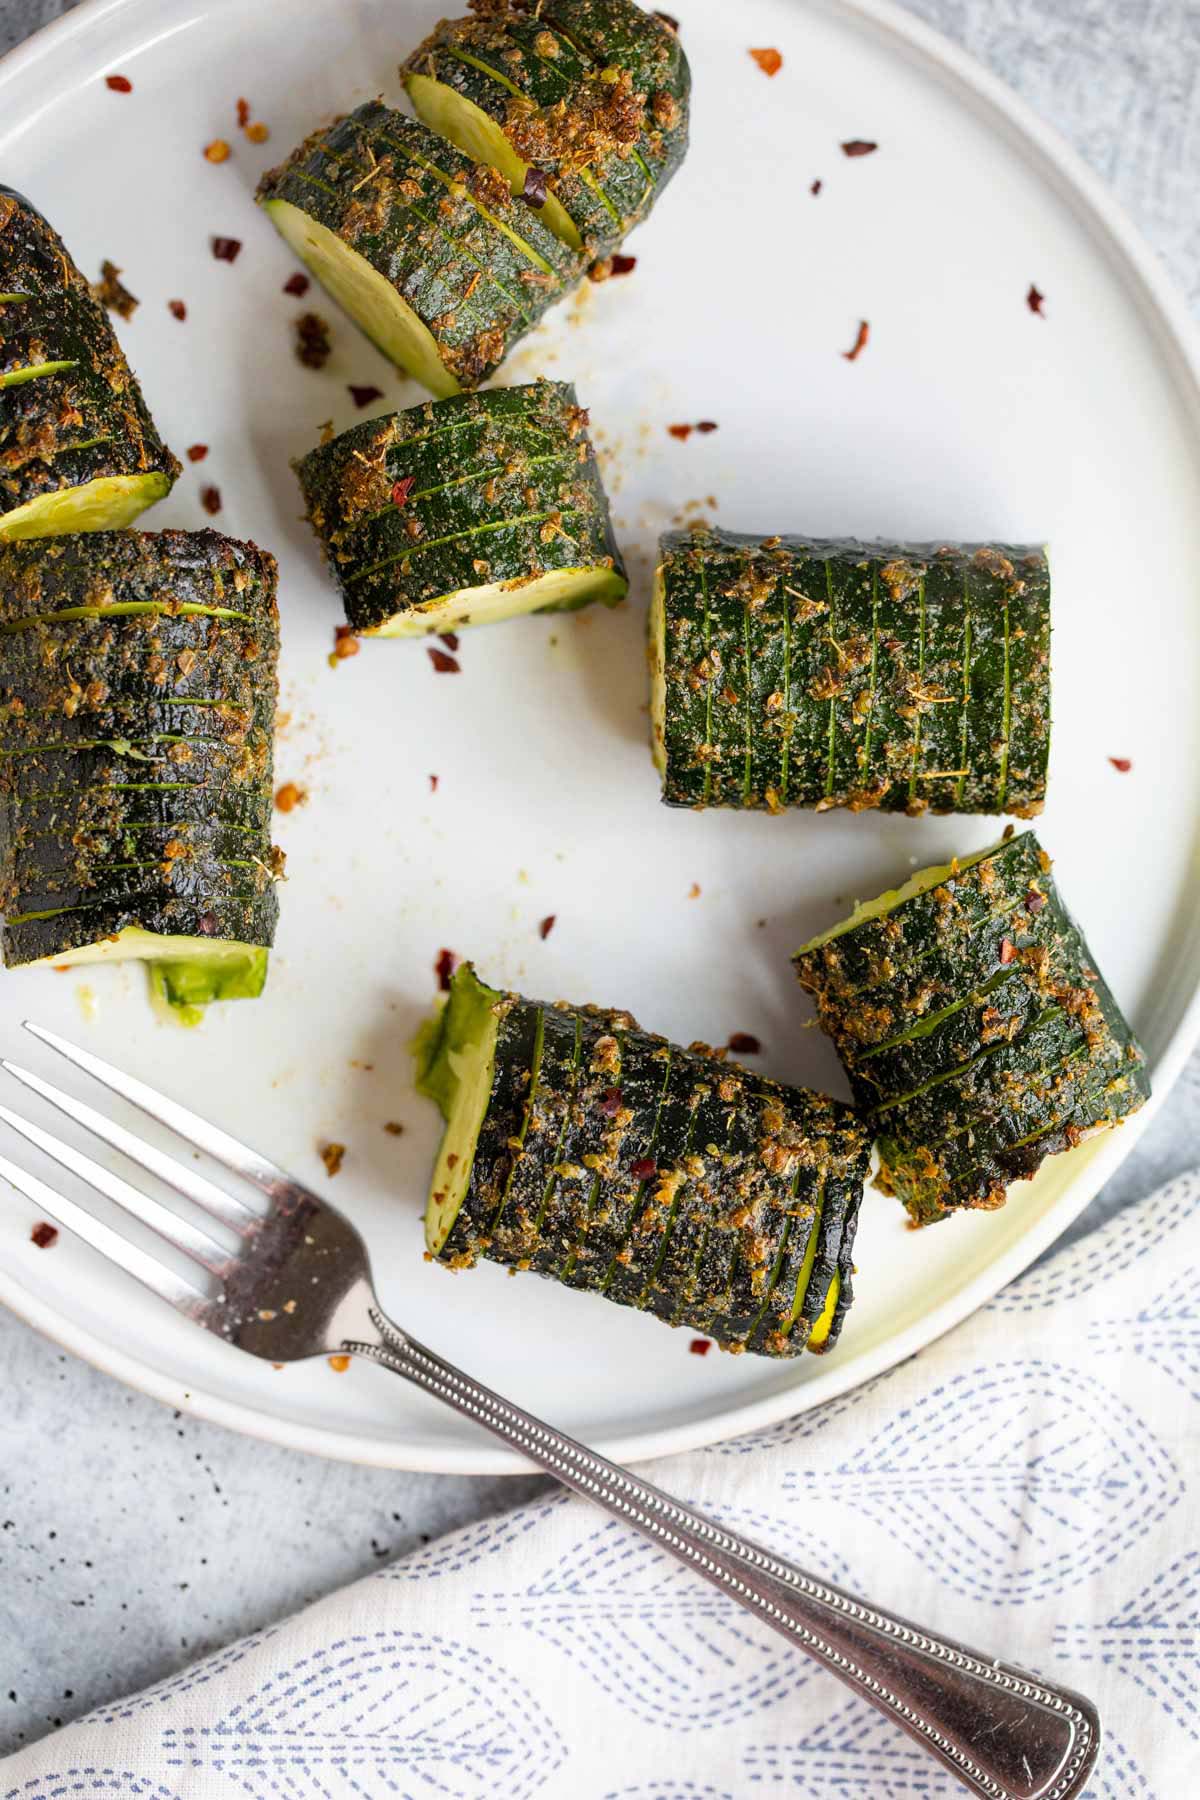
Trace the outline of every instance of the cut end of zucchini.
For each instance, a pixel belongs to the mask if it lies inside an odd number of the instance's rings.
[[[497,168],[509,183],[513,195],[522,195],[529,163],[519,155],[497,122],[474,103],[449,86],[429,76],[406,72],[403,81],[419,119],[474,160]],[[538,215],[554,234],[576,251],[582,248],[582,237],[558,198],[549,193]]]
[[[166,496],[172,484],[167,474],[157,471],[144,474],[104,477],[76,486],[45,494],[0,517],[0,542],[88,532],[118,530],[130,524],[145,510]]]
[[[826,1347],[837,1308],[840,1291],[840,1276],[836,1271],[832,1278],[824,1307],[808,1337],[807,1346],[811,1351],[818,1352]]]
[[[203,1008],[214,1001],[257,997],[265,985],[269,953],[266,947],[225,940],[154,933],[138,927],[127,927],[115,936],[43,958],[42,962],[58,969],[94,964],[138,960],[146,963],[152,998],[178,1022],[194,1026],[203,1017]]]
[[[559,569],[528,581],[495,583],[456,591],[399,612],[380,625],[360,632],[365,637],[415,637],[470,625],[491,623],[541,610],[575,610],[598,600],[613,605],[627,594],[627,578],[611,567]]]
[[[1001,840],[970,856],[948,863],[930,866],[915,873],[899,888],[886,891],[872,900],[858,903],[850,916],[802,945],[794,955],[799,958],[872,920],[885,916],[914,898],[939,886],[952,877],[967,870],[998,852],[1010,839]]]
[[[426,1247],[436,1257],[443,1248],[456,1220],[470,1181],[475,1149],[490,1100],[499,1018],[495,1007],[502,995],[479,981],[470,963],[457,970],[447,999],[416,1036],[412,1048],[416,1064],[416,1090],[435,1101],[447,1121],[432,1178],[425,1216]]]
[[[441,361],[433,335],[382,274],[332,232],[286,200],[266,200],[262,205],[281,235],[339,305],[389,359],[440,398],[461,392],[459,383]]]
[[[654,587],[648,622],[648,649],[651,679],[650,719],[651,723],[651,747],[654,764],[659,773],[665,776],[667,763],[665,740],[666,718],[665,588],[662,565],[656,569]]]

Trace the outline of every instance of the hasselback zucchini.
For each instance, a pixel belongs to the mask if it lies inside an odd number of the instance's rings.
[[[867,1135],[849,1106],[756,1076],[698,1044],[685,1050],[640,1029],[628,1013],[534,1002],[489,988],[467,963],[456,970],[446,1002],[415,1043],[418,1088],[437,1102],[447,1121],[425,1213],[428,1255],[454,1268],[470,1267],[481,1257],[538,1273],[712,1336],[726,1348],[784,1357],[833,1344],[852,1297],[851,1253],[869,1150]]]
[[[180,466],[160,439],[106,314],[53,228],[22,197],[0,185],[0,541],[123,526],[168,492]]]
[[[544,0],[528,5],[516,1],[477,8],[479,16],[441,22],[401,71],[414,108],[427,123],[471,155],[500,169],[516,196],[526,192],[530,168],[547,178],[542,217],[565,242],[595,258],[604,258],[647,213],[684,158],[688,137],[690,70],[677,34],[658,18],[626,0]]]
[[[539,381],[530,385],[457,396],[362,422],[306,456],[297,467],[311,522],[342,592],[347,618],[356,631],[371,635],[407,636],[491,621],[531,611],[575,608],[597,599],[615,605],[628,588],[583,410],[568,383]]]
[[[180,1008],[261,991],[277,915],[278,854],[269,843],[278,637],[275,559],[255,547],[210,532],[100,533],[0,545],[0,902],[4,964],[139,959],[149,963],[154,990]]]
[[[1035,546],[898,544],[751,536],[705,527],[664,534],[650,617],[652,748],[668,805],[782,809],[788,806],[1036,815],[1044,804],[1050,733],[1050,586],[1046,553]]]
[[[558,240],[530,207],[513,198],[498,171],[471,160],[416,121],[373,101],[306,139],[283,165],[264,176],[257,197],[278,229],[335,299],[384,353],[439,397],[474,388],[499,365],[511,347],[582,274],[583,258]]]
[[[1034,1174],[1045,1158],[1134,1113],[1150,1094],[1145,1058],[1054,885],[1050,860],[1030,831],[966,859],[923,870],[803,947],[793,960],[801,983],[816,1001],[819,1021],[835,1042],[858,1105],[880,1142],[881,1185],[900,1196],[916,1223],[928,1223],[959,1207],[999,1207],[1009,1182]]]

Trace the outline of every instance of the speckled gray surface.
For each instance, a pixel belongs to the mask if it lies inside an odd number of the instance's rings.
[[[422,1540],[525,1498],[538,1483],[394,1474],[343,1467],[269,1448],[173,1414],[60,1354],[10,1317],[0,1318],[0,1754],[103,1701],[164,1675],[203,1652],[278,1617]],[[968,48],[1060,129],[1114,189],[1196,306],[1200,300],[1200,15],[1195,0],[910,0],[910,10]],[[1200,1064],[1196,1058],[1136,1152],[1071,1234],[1091,1229],[1122,1204],[1200,1159]],[[66,9],[65,0],[0,0],[0,53]]]

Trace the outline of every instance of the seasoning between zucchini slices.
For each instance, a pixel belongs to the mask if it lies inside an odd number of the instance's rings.
[[[859,1107],[879,1140],[882,1186],[900,1196],[916,1224],[926,1224],[962,1207],[998,1208],[1010,1182],[1033,1175],[1045,1159],[1137,1111],[1151,1090],[1142,1052],[1056,890],[1050,859],[1028,831],[967,859],[923,870],[803,947],[793,959],[800,982],[816,1001],[819,1021],[835,1042]]]
[[[275,881],[282,860],[270,844],[273,739],[278,643],[275,561],[269,554],[211,531],[94,533],[0,546],[0,901],[5,965],[144,960],[156,994],[190,1019],[210,1000],[257,995],[263,984],[278,911]]]
[[[547,225],[572,247],[585,249],[590,259],[607,256],[648,212],[684,158],[688,139],[690,72],[678,35],[652,14],[626,0],[538,0],[538,4],[502,3],[477,8],[478,16],[441,22],[401,69],[415,111],[428,124],[469,154],[501,170],[515,195],[529,194],[532,170],[534,199],[544,191],[541,213]]]
[[[499,365],[512,346],[582,275],[583,258],[560,241],[528,206],[513,199],[505,179],[494,169],[473,161],[419,123],[373,100],[304,141],[283,166],[263,176],[257,196],[279,231],[331,294],[381,351],[439,397],[474,388]]]
[[[487,987],[467,963],[456,970],[447,999],[414,1044],[418,1089],[437,1102],[447,1122],[425,1211],[428,1254],[455,1269],[472,1266],[481,1256],[517,1269],[527,1269],[712,1337],[725,1348],[785,1358],[833,1346],[852,1298],[852,1248],[869,1152],[868,1136],[850,1108],[826,1097],[781,1086],[696,1045],[685,1050],[639,1028],[627,1012],[531,1001]]]
[[[306,456],[296,467],[311,519],[343,596],[347,620],[365,635],[409,636],[497,620],[533,611],[576,609],[595,599],[616,605],[628,588],[583,410],[570,383],[541,381],[528,385],[454,397],[361,423]]]
[[[1036,815],[1044,803],[1050,736],[1050,581],[1045,551],[1035,546],[900,544],[751,536],[707,527],[664,534],[650,616],[652,747],[667,804],[780,810],[793,807]]]
[[[106,314],[53,228],[22,197],[0,185],[0,541],[124,526],[169,491],[181,467],[160,439]]]

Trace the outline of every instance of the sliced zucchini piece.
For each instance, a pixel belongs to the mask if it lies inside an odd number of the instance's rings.
[[[816,1001],[819,1022],[833,1039],[860,1107],[880,1138],[881,1184],[899,1195],[916,1223],[929,1223],[960,1207],[999,1207],[1010,1182],[1033,1174],[1045,1158],[1134,1113],[1150,1094],[1144,1055],[1099,973],[1085,940],[1061,901],[1046,853],[1028,831],[967,859],[923,870],[808,943],[793,958],[799,980]]]
[[[664,534],[650,617],[652,751],[667,804],[783,810],[790,806],[829,809],[1037,814],[1044,803],[1050,737],[1049,574],[1044,551],[1033,546],[868,544],[854,540],[757,538],[707,527]]]
[[[582,276],[583,259],[561,243],[531,209],[513,198],[504,179],[492,168],[474,162],[417,122],[374,101],[309,137],[282,166],[263,177],[257,195],[276,227],[346,312],[388,357],[441,398],[476,386],[497,368],[511,347]]]
[[[146,964],[153,997],[182,1024],[199,1024],[205,1007],[214,1001],[259,996],[265,984],[269,952],[265,947],[198,937],[164,935],[128,926],[114,936],[42,959],[56,969],[137,960]]]
[[[545,1275],[712,1336],[726,1348],[780,1356],[799,1355],[815,1333],[832,1339],[836,1308],[849,1305],[849,1261],[869,1151],[866,1133],[851,1109],[825,1097],[779,1086],[695,1045],[685,1051],[641,1030],[628,1014],[590,1007],[548,1006],[488,987],[466,963],[455,972],[448,997],[415,1043],[418,1089],[435,1100],[447,1121],[425,1212],[429,1255],[455,1268],[470,1267],[481,1257]],[[774,1298],[783,1271],[789,1282],[781,1301]],[[842,1297],[828,1300],[835,1281]]]
[[[362,423],[312,451],[296,467],[310,518],[343,597],[347,620],[363,635],[401,638],[486,623],[534,611],[575,609],[596,600],[615,605],[628,589],[584,412],[570,383],[541,381],[529,385],[449,398]]]
[[[123,527],[169,491],[181,467],[160,439],[108,318],[57,234],[25,199],[0,185],[0,525],[0,540]]]

